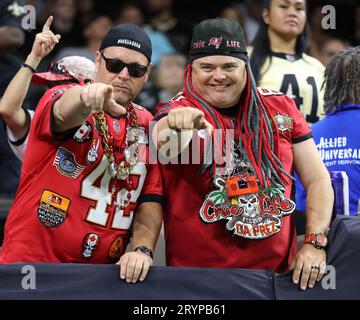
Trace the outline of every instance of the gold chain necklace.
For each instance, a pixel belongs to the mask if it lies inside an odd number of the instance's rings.
[[[127,109],[126,117],[127,117],[125,152],[124,150],[125,160],[121,160],[119,164],[115,163],[114,149],[109,140],[114,140],[109,130],[105,116],[103,111],[94,114],[95,124],[96,129],[101,137],[103,149],[106,157],[109,163],[109,167],[108,168],[110,176],[121,180],[125,180],[129,178],[130,171],[136,164],[138,160],[139,133],[138,124],[138,117],[134,107],[131,103]]]

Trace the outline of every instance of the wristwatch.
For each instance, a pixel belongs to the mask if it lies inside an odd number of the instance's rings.
[[[327,237],[322,233],[313,233],[306,235],[304,241],[305,244],[310,244],[314,246],[315,248],[319,249],[323,249],[323,250],[327,247],[328,241]]]
[[[134,249],[134,252],[139,252],[143,253],[147,255],[152,259],[153,259],[153,254],[152,250],[148,248],[145,246],[139,246]]]

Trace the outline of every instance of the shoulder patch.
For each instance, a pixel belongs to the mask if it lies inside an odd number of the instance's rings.
[[[281,131],[281,133],[285,133],[287,131],[291,132],[293,129],[293,120],[290,116],[286,114],[284,115],[279,112],[278,113],[275,117],[274,115],[274,119],[278,127],[279,131]]]

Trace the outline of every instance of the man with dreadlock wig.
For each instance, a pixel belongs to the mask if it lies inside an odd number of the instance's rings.
[[[167,203],[164,219],[167,264],[171,266],[271,269],[275,272],[284,272],[294,267],[293,281],[300,284],[301,288],[311,287],[323,276],[326,266],[326,233],[330,221],[333,197],[329,175],[318,154],[307,123],[290,98],[280,93],[267,90],[257,90],[250,68],[242,28],[238,23],[223,19],[204,20],[195,27],[191,45],[189,63],[185,73],[183,90],[168,103],[156,117],[158,121],[153,132],[153,137],[162,156],[180,160],[161,165],[164,193]],[[291,214],[296,207],[289,198],[292,180],[289,174],[293,164],[301,177],[309,194],[307,227],[308,241],[297,253],[294,218]],[[135,225],[144,225],[142,234],[134,233],[137,243],[147,243],[152,235],[147,225],[155,224],[153,217],[139,214],[136,218]],[[187,151],[195,155],[197,142],[201,149],[201,164],[191,160],[190,164],[181,164],[181,156]],[[170,142],[180,139],[180,146],[168,154],[164,148],[168,143],[166,139],[167,134]],[[211,130],[214,142],[213,152],[209,152],[205,142]],[[224,165],[218,161],[223,153],[223,147],[232,152],[225,151],[225,157],[231,155],[232,161]],[[233,146],[223,143],[227,133],[235,132]],[[222,131],[222,138],[218,140],[216,134]],[[198,134],[204,138],[196,141]],[[205,129],[202,133],[193,129]]]
[[[343,195],[348,198],[349,208],[348,215],[356,215],[358,210],[358,202],[360,198],[360,164],[359,160],[360,144],[359,138],[360,134],[360,127],[356,124],[360,123],[360,85],[359,81],[360,67],[360,47],[345,49],[336,54],[327,66],[325,73],[325,89],[324,102],[326,118],[317,123],[312,127],[314,139],[325,165],[329,171],[343,171],[347,173],[349,183],[348,194]],[[305,210],[306,198],[306,194],[300,182],[297,179],[296,194],[296,202],[298,210]]]

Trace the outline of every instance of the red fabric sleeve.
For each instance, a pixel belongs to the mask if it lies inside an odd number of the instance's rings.
[[[148,171],[145,180],[141,195],[139,199],[139,204],[143,202],[158,202],[164,205],[162,177],[160,170],[159,163],[154,164],[150,164],[148,167]]]
[[[287,103],[288,113],[291,117],[293,120],[293,129],[291,133],[291,139],[293,143],[296,143],[304,141],[312,137],[312,132],[309,126],[304,117],[297,107],[294,101],[289,97],[285,95],[284,99]]]
[[[48,140],[55,139],[55,133],[53,128],[54,124],[53,111],[53,107],[55,103],[66,91],[75,85],[60,85],[62,86],[57,86],[47,91],[38,103],[33,120],[34,132],[36,136],[40,139]]]

